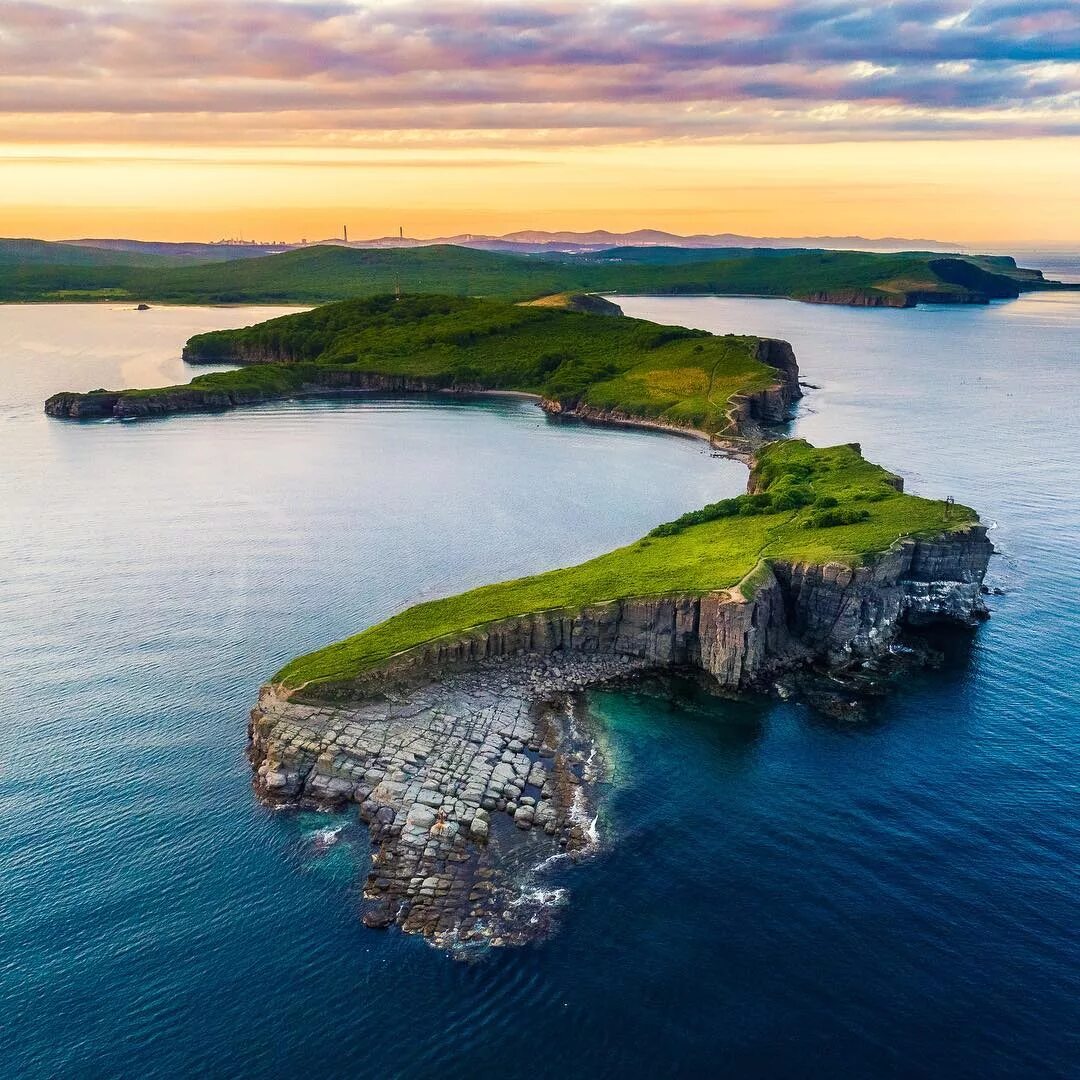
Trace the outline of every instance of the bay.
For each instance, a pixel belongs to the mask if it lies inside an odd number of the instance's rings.
[[[910,490],[968,501],[994,524],[993,619],[973,635],[945,635],[946,667],[911,678],[858,730],[837,730],[794,702],[718,700],[692,690],[593,693],[590,705],[609,738],[616,773],[601,822],[605,854],[565,876],[570,895],[561,933],[546,943],[461,966],[415,940],[364,930],[355,913],[366,856],[362,834],[334,815],[271,814],[252,800],[243,749],[245,716],[259,682],[290,656],[341,636],[424,597],[581,559],[639,535],[658,521],[742,489],[746,470],[669,436],[551,423],[522,399],[321,401],[151,422],[59,424],[39,412],[52,391],[187,380],[178,348],[190,333],[279,314],[259,309],[0,307],[0,461],[0,689],[0,1046],[17,1076],[428,1075],[1067,1076],[1077,1064],[1080,730],[1076,689],[1080,434],[1070,400],[1080,357],[1080,295],[1043,293],[989,306],[862,310],[729,298],[622,298],[626,313],[713,330],[772,334],[792,341],[810,390],[792,430],[818,443],[859,441],[868,457],[903,474]]]

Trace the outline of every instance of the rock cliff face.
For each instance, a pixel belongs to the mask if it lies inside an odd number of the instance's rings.
[[[819,290],[797,295],[796,299],[802,302],[851,306],[905,308],[915,306],[916,302],[903,292],[892,293],[878,290],[861,288]]]
[[[537,874],[556,854],[577,857],[594,845],[595,782],[604,776],[603,741],[573,704],[580,689],[656,669],[702,668],[724,689],[762,688],[784,670],[818,662],[834,668],[887,652],[904,625],[944,620],[970,624],[984,615],[979,589],[992,548],[981,525],[928,540],[905,540],[867,566],[762,564],[740,590],[612,601],[575,612],[541,612],[498,622],[401,653],[359,679],[294,691],[265,686],[250,719],[250,751],[256,789],[266,801],[358,806],[374,851],[365,890],[364,922],[377,928],[394,924],[450,949],[524,942],[546,933],[554,914]]]
[[[394,686],[423,684],[486,661],[524,656],[620,657],[640,661],[654,668],[699,667],[709,673],[722,688],[741,690],[764,687],[778,671],[815,660],[834,665],[851,659],[876,657],[888,650],[905,627],[940,622],[974,625],[986,614],[979,590],[993,549],[983,526],[977,525],[930,540],[905,539],[865,566],[772,563],[756,571],[752,589],[719,591],[702,596],[667,596],[613,601],[574,612],[539,612],[493,623],[458,636],[432,641],[395,657],[355,681],[319,685],[313,694],[319,700],[354,700],[375,696]]]
[[[390,393],[432,392],[481,393],[485,388],[479,384],[447,386],[436,380],[399,376],[390,376],[310,366],[294,386],[284,391],[251,389],[222,391],[203,389],[195,385],[172,388],[136,395],[109,392],[73,393],[56,394],[46,400],[43,411],[49,416],[68,419],[132,418],[161,416],[185,413],[216,412],[273,401],[355,391],[380,391]]]
[[[914,284],[907,288],[898,282],[891,286],[885,283],[880,287],[859,287],[824,289],[797,295],[797,299],[805,302],[874,307],[912,307],[918,304],[985,304],[994,299],[1016,298],[1019,294],[1021,279],[1026,287],[1038,287],[1041,282],[1041,274],[1032,279],[1012,265],[1011,270],[1015,276],[990,272],[964,259],[941,258],[927,262],[939,282],[923,289]]]
[[[733,398],[731,416],[733,424],[737,428],[749,421],[777,424],[789,419],[793,405],[803,396],[799,384],[799,369],[792,348],[788,342],[776,339],[761,338],[758,343],[756,359],[775,369],[778,376],[778,383],[754,395],[740,395]]]

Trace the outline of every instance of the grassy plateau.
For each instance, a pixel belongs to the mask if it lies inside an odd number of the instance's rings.
[[[292,395],[313,388],[345,388],[366,376],[395,377],[422,382],[428,388],[514,390],[675,425],[719,433],[729,428],[728,405],[733,394],[756,392],[776,383],[777,372],[757,359],[758,338],[660,326],[646,321],[577,311],[561,306],[540,306],[443,296],[385,296],[329,304],[313,311],[280,317],[248,328],[203,334],[190,339],[184,355],[195,361],[246,364],[238,370],[197,376],[188,386],[75,395],[83,399],[182,400],[195,409],[204,400],[210,407],[223,396],[245,401]]]
[[[417,605],[359,634],[290,662],[272,680],[289,688],[353,679],[394,655],[433,640],[462,633],[510,617],[551,610],[573,612],[600,602],[671,594],[696,595],[737,587],[765,560],[811,563],[838,562],[854,565],[866,562],[904,536],[936,535],[978,521],[973,509],[899,493],[887,471],[864,460],[857,447],[846,445],[818,449],[801,440],[774,442],[758,452],[754,475],[755,493],[718,503],[654,530],[637,542],[577,566],[483,587],[452,597]]]

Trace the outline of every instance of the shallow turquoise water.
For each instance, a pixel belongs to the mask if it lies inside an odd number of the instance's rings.
[[[268,813],[252,801],[242,735],[255,687],[284,660],[428,595],[585,557],[638,535],[657,521],[742,488],[746,471],[678,438],[552,424],[522,401],[316,403],[134,424],[62,424],[42,417],[39,402],[53,390],[185,379],[176,355],[188,333],[265,317],[255,310],[0,307],[1,552],[0,658],[0,1047],[14,1076],[543,1075],[1068,1076],[1077,1063],[1080,729],[1075,688],[1080,517],[1074,490],[1080,447],[1074,411],[1080,297],[1044,295],[988,308],[862,311],[768,301],[679,298],[624,301],[627,312],[668,321],[789,337],[813,391],[795,428],[816,442],[861,440],[868,456],[905,473],[913,490],[958,496],[997,523],[994,618],[973,637],[949,635],[947,668],[917,677],[880,706],[865,730],[837,731],[794,704],[606,693],[592,697],[618,766],[602,823],[608,851],[563,878],[572,895],[561,933],[550,942],[461,966],[413,939],[364,930],[354,914],[365,844],[344,818]]]

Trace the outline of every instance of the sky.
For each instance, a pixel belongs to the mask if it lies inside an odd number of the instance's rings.
[[[0,235],[58,238],[124,236],[170,240],[236,238],[292,241],[338,235],[346,223],[352,239],[398,233],[429,236],[535,229],[652,228],[781,236],[854,234],[943,239],[969,244],[1080,244],[1080,0],[675,0],[671,3],[636,0],[315,0],[80,0],[5,0],[0,6]]]

